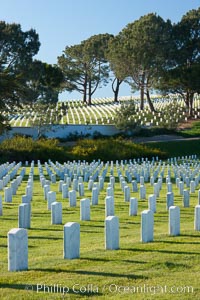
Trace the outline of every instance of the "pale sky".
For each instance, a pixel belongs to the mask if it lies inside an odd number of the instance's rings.
[[[18,0],[0,0],[0,20],[10,23],[20,23],[23,31],[34,28],[39,35],[41,46],[38,54],[35,58],[39,59],[46,63],[57,64],[57,57],[61,55],[66,46],[75,45],[95,34],[106,33],[117,35],[128,23],[134,22],[142,16],[151,12],[156,13],[161,16],[164,20],[169,19],[174,23],[177,23],[185,13],[192,9],[197,9],[200,5],[200,0],[107,0]],[[100,97],[113,97],[111,86],[99,89],[94,95],[95,98]],[[80,99],[82,94],[74,93],[65,93],[60,95],[60,99]],[[119,92],[121,96],[130,95],[130,89],[128,85],[124,85]]]

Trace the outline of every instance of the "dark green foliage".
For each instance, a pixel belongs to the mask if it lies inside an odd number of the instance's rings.
[[[158,156],[162,158],[166,157],[165,152],[152,148],[148,148],[142,145],[132,143],[131,141],[120,138],[117,139],[111,138],[110,139],[86,140],[80,140],[73,148],[71,152],[73,157],[76,159],[84,159],[90,161],[94,159],[100,159],[104,161],[113,160],[129,159],[145,157],[151,158],[152,157]]]
[[[90,139],[79,140],[75,146],[71,147],[60,147],[57,139],[42,139],[35,141],[30,138],[19,136],[14,137],[14,138],[3,141],[0,145],[0,162],[11,161],[26,161],[39,160],[42,162],[48,161],[48,159],[55,161],[65,162],[69,160],[84,160],[91,161],[94,159],[100,159],[104,161],[110,160],[133,159],[133,158],[146,157],[150,158],[153,157],[158,156],[162,158],[166,157],[165,152],[161,151],[138,144],[134,144],[130,141],[120,138],[116,139],[112,138],[106,139],[108,138],[94,140]]]
[[[23,162],[27,160],[30,161],[35,160],[35,161],[39,160],[42,162],[47,161],[48,159],[64,161],[65,159],[67,160],[66,153],[63,148],[58,146],[58,141],[54,139],[42,139],[35,141],[31,138],[28,138],[20,136],[13,137],[15,138],[4,140],[0,145],[0,162],[11,161],[21,161]]]

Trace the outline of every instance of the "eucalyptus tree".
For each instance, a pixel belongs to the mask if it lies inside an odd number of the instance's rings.
[[[146,95],[151,111],[155,110],[150,97],[150,92],[153,88],[160,75],[160,71],[166,63],[166,56],[170,48],[170,41],[172,25],[168,19],[166,22],[158,15],[150,13],[127,25],[119,34],[117,38],[118,43],[118,47],[116,47],[116,53],[114,47],[112,53],[111,64],[114,70],[118,75],[127,80],[134,90],[139,90],[141,97],[140,109],[144,109],[144,96]]]
[[[77,91],[83,94],[83,102],[86,103],[91,104],[92,99],[92,95],[95,93],[96,89],[107,83],[109,76],[109,65],[106,59],[105,52],[107,48],[108,42],[112,35],[106,34],[100,34],[92,36],[86,40],[82,41],[80,44],[72,46],[67,46],[64,51],[62,55],[58,57],[58,66],[62,69],[65,79],[64,89],[68,91]]]
[[[159,83],[158,87],[163,91],[173,93],[177,93],[181,95],[185,102],[186,107],[190,116],[192,116],[193,112],[193,108],[194,96],[195,93],[200,93],[199,77],[200,71],[200,7],[196,10],[192,10],[188,12],[182,17],[181,21],[173,25],[173,38],[172,36],[173,45],[171,55],[169,55],[169,67],[164,72]]]

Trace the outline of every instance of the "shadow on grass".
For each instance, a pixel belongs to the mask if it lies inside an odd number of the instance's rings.
[[[49,232],[54,231],[59,232],[57,231],[63,232],[63,227],[62,229],[56,228],[41,228],[33,227],[28,230],[33,231],[35,230],[40,231],[51,231]],[[65,224],[58,224],[62,226],[63,225]]]
[[[191,242],[185,241],[173,241],[159,240],[159,242],[166,244],[193,244],[200,245],[200,242],[192,241]]]
[[[63,238],[53,237],[45,236],[47,237],[39,236],[30,236],[29,239],[37,239],[41,240],[39,239],[46,240],[63,240]]]
[[[92,228],[91,227],[99,228],[103,228],[106,226],[104,225],[97,225],[91,224],[93,225],[87,224],[85,224],[81,223],[81,227],[88,227]],[[96,221],[95,220],[95,222],[96,222]]]
[[[78,287],[81,288],[81,285],[79,286],[74,287],[74,289],[67,286],[62,285],[62,287],[60,284],[56,285],[50,284],[32,284],[9,284],[5,283],[7,284],[0,284],[0,289],[4,289],[2,288],[9,289],[22,290],[27,292],[27,298],[30,299],[32,293],[35,292],[39,295],[45,294],[46,296],[50,294],[57,294],[63,296],[68,294],[83,295],[88,297],[93,296],[102,296],[102,294],[99,290],[99,289],[95,291],[95,287],[94,286],[94,291],[90,290],[89,291],[85,291],[84,294],[80,291],[79,292]]]
[[[147,276],[132,274],[124,274],[116,273],[102,272],[88,271],[76,270],[78,271],[70,270],[57,269],[43,268],[35,268],[31,270],[34,271],[46,272],[63,273],[72,273],[81,275],[94,276],[100,276],[120,278],[135,279],[148,279],[148,277]]]
[[[185,254],[183,255],[187,254],[189,255],[193,254],[196,255],[200,255],[200,253],[196,252],[181,251],[169,250],[163,250],[153,249],[137,248],[124,248],[122,249],[127,251],[142,252],[149,252],[153,253],[153,252],[172,254]]]

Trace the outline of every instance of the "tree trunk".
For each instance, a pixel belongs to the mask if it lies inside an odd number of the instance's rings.
[[[118,102],[119,89],[120,85],[122,82],[122,80],[120,80],[117,78],[115,78],[112,83],[112,89],[114,93],[114,102]],[[116,81],[116,86],[114,89],[114,84]]]
[[[90,79],[89,81],[88,94],[88,99],[87,104],[90,105],[92,104],[92,98],[91,100],[92,94],[92,84]]]
[[[84,85],[83,98],[83,103],[86,103],[87,101],[87,87],[88,77],[86,73],[85,75],[85,79],[84,83],[83,87]]]
[[[142,76],[140,83],[140,110],[144,110],[144,87],[145,75],[145,71],[144,73],[143,71]]]
[[[149,90],[147,89],[146,91],[147,101],[150,108],[151,112],[155,112],[155,109],[150,97]]]
[[[185,101],[186,107],[188,110],[189,113],[190,102],[189,98],[190,100],[190,96],[189,91],[187,91],[185,97]]]
[[[140,110],[144,110],[144,87],[142,86],[140,90]]]
[[[192,117],[193,115],[193,106],[194,94],[192,91],[189,96],[189,116]]]

